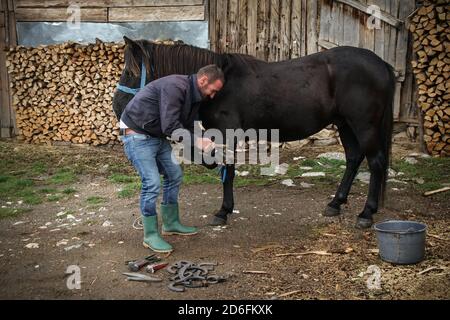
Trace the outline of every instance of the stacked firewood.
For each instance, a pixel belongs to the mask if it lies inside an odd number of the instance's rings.
[[[413,38],[413,46],[415,57],[412,63],[418,90],[418,105],[422,113],[424,130],[424,139],[430,154],[443,156],[450,155],[450,109],[449,105],[450,97],[450,30],[449,26],[450,16],[450,6],[447,1],[438,1],[426,2],[417,10],[415,14],[410,20],[410,28]]]
[[[9,49],[7,65],[10,76],[17,126],[19,137],[27,142],[52,144],[57,141],[63,141],[78,144],[86,143],[96,145],[114,143],[118,138],[117,123],[112,108],[112,98],[123,68],[123,62],[124,44],[98,42],[94,44],[84,45],[73,43],[65,43],[60,45],[42,46],[36,48],[16,47]]]

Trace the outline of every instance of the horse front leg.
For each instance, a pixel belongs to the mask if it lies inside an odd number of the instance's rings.
[[[231,165],[225,165],[222,170],[224,170],[221,175],[223,186],[223,201],[222,205],[220,209],[212,218],[210,224],[211,226],[226,225],[227,221],[228,215],[232,213],[234,208],[234,204],[233,183],[235,175],[235,165],[233,164]]]

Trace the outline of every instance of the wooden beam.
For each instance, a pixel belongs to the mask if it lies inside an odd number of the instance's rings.
[[[369,8],[370,6],[359,2],[354,0],[336,0],[336,1],[353,7],[361,11],[369,14],[370,12]],[[385,22],[397,28],[402,24],[403,24],[403,21],[398,19],[390,14],[383,11],[381,11],[380,14],[381,15],[380,19]]]
[[[29,0],[16,0],[16,8],[40,8],[63,7],[67,7],[71,4],[76,4],[82,7],[95,7],[99,8],[112,7],[138,7],[161,6],[180,6],[203,5],[204,0],[94,0],[47,0],[43,1]]]
[[[134,8],[110,8],[108,20],[110,22],[125,22],[148,21],[203,21],[205,18],[205,9],[203,5],[198,6],[168,7],[142,7],[137,10]]]
[[[323,48],[328,49],[334,48],[339,46],[338,45],[334,43],[321,39],[318,40],[318,45]]]
[[[20,22],[33,21],[43,21],[62,22],[66,21],[72,14],[67,12],[67,8],[49,8],[44,10],[36,8],[16,8],[16,20]],[[84,22],[107,22],[107,8],[92,9],[82,8],[80,10],[80,20]]]

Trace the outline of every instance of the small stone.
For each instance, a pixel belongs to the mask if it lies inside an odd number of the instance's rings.
[[[291,187],[295,186],[295,185],[292,179],[288,179],[284,180],[280,183],[284,185],[285,185],[289,187]]]
[[[30,243],[26,245],[25,244],[25,248],[30,249],[35,249],[39,248],[39,244],[37,243]]]
[[[412,157],[407,157],[403,159],[405,160],[404,161],[409,164],[414,165],[418,163],[419,161],[416,159]]]
[[[325,173],[323,172],[306,172],[308,173],[304,173],[300,176],[303,177],[324,177],[325,175]]]
[[[102,227],[109,227],[113,226],[112,222],[111,222],[107,220],[102,224]]]

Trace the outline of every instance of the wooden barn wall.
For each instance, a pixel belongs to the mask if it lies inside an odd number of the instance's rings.
[[[6,55],[5,48],[17,44],[16,35],[16,27],[14,11],[14,5],[12,0],[0,0],[0,137],[6,137],[8,138],[14,136],[15,128],[15,116],[11,106],[12,104],[9,85],[9,80],[6,65]]]
[[[175,21],[204,20],[205,16],[205,9],[204,0],[48,0],[44,1],[28,0],[15,0],[17,21],[66,21],[68,17],[67,8],[72,4],[80,6],[81,21],[86,22],[126,22],[149,21]]]
[[[211,49],[218,52],[232,52],[247,53],[268,61],[276,61],[300,57],[337,46],[350,45],[370,49],[394,67],[397,74],[397,84],[394,111],[394,118],[399,122],[418,123],[417,109],[415,104],[413,76],[409,61],[411,53],[409,34],[403,21],[415,10],[415,0],[215,0],[209,0],[210,39]],[[367,24],[370,15],[366,13],[369,5],[377,5],[381,10],[381,29],[368,29]]]

